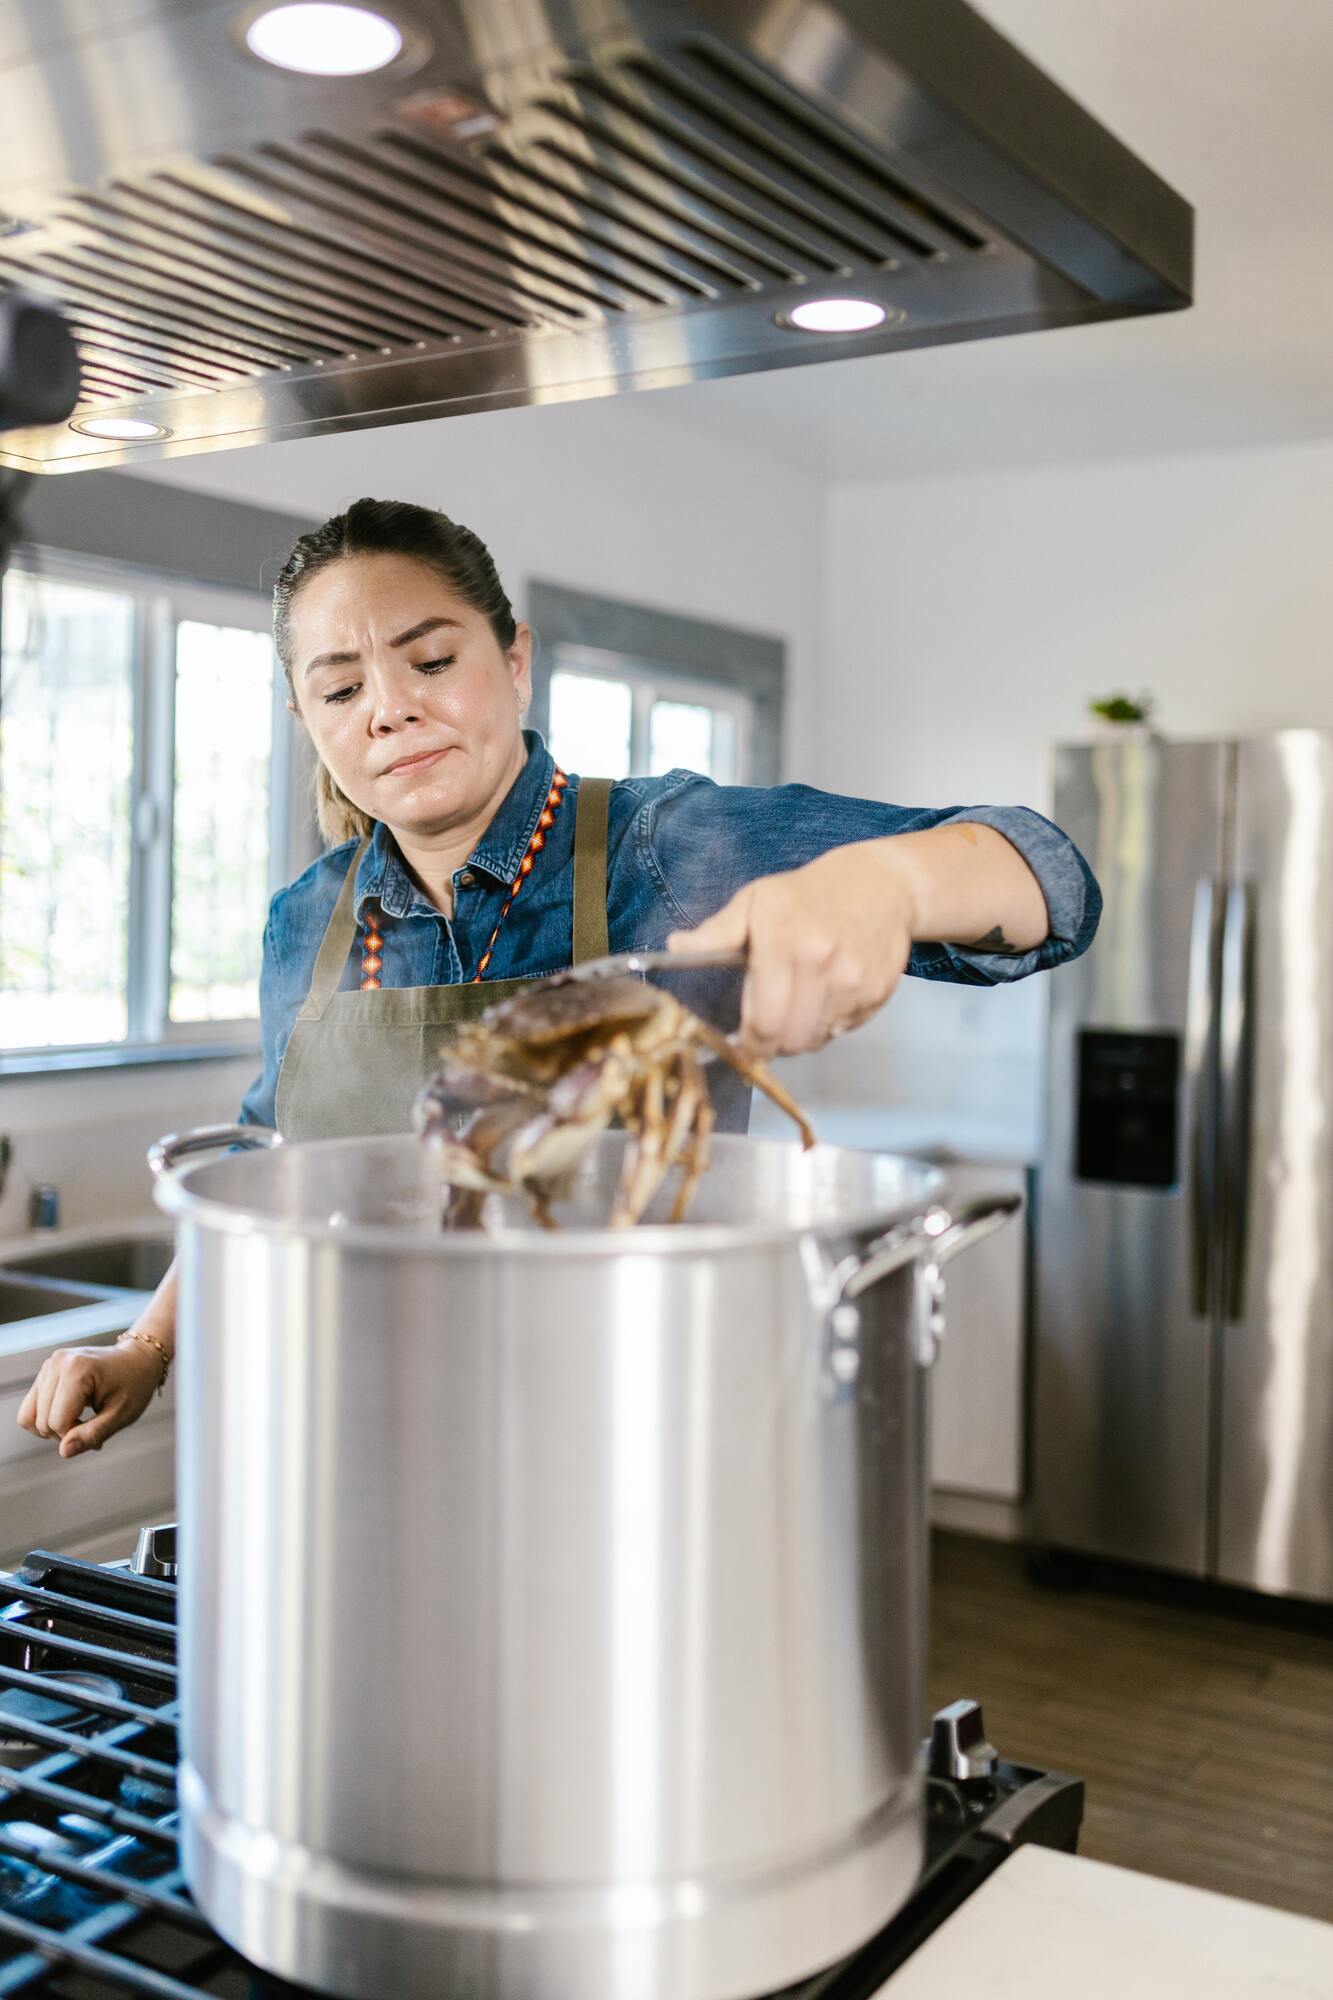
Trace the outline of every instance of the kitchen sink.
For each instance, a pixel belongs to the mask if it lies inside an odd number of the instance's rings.
[[[143,1291],[153,1291],[167,1270],[175,1250],[171,1235],[138,1234],[103,1238],[92,1241],[54,1246],[46,1250],[25,1252],[6,1260],[3,1273],[18,1273],[92,1286]]]
[[[9,1326],[18,1322],[84,1307],[98,1302],[100,1295],[93,1287],[63,1286],[55,1283],[27,1282],[0,1271],[0,1325]]]

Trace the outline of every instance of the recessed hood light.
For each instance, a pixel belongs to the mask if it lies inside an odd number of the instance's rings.
[[[883,324],[889,316],[888,308],[868,300],[851,298],[829,298],[802,303],[783,316],[786,323],[800,330],[821,333],[850,333],[868,331]]]
[[[93,417],[72,422],[71,428],[85,435],[102,440],[124,442],[135,442],[165,438],[171,435],[167,427],[141,419],[126,417]]]
[[[387,67],[403,51],[403,33],[388,17],[370,9],[333,0],[298,0],[297,4],[277,5],[259,14],[245,30],[245,45],[261,60],[287,70],[322,76],[349,76],[367,74]]]

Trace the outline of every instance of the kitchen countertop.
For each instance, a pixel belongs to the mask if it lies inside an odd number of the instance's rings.
[[[1029,1133],[1012,1122],[950,1110],[938,1112],[909,1108],[813,1101],[803,1104],[821,1142],[961,1163],[1019,1165],[1032,1165],[1037,1157]],[[752,1136],[791,1138],[793,1129],[790,1119],[757,1090],[753,1100],[750,1129]]]
[[[882,1988],[884,2000],[955,2000],[965,1992],[993,2000],[1203,2000],[1326,2000],[1333,1992],[1333,1925],[1036,1846],[1024,1846],[1008,1859]]]

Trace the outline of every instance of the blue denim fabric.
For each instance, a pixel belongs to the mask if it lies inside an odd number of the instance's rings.
[[[723,787],[679,768],[660,778],[631,778],[614,785],[609,814],[608,913],[611,950],[660,948],[670,930],[702,922],[750,880],[801,865],[842,844],[934,827],[950,820],[992,825],[1024,855],[1042,887],[1050,919],[1050,935],[1038,949],[1021,955],[999,955],[942,944],[917,944],[907,969],[916,976],[977,985],[1009,982],[1070,960],[1087,948],[1096,931],[1102,900],[1093,875],[1072,842],[1047,820],[1025,808],[914,809],[839,796],[796,784],[765,788]],[[371,908],[382,915],[385,988],[457,983],[474,976],[541,812],[555,765],[539,735],[528,734],[529,760],[467,864],[454,875],[455,911],[448,920],[417,890],[387,829],[379,823],[360,865],[356,886],[358,920]],[[330,850],[273,899],[264,937],[260,995],[264,1067],[242,1104],[242,1121],[272,1125],[279,1068],[295,1016],[308,990],[317,951],[356,846],[350,841]],[[569,965],[571,953],[572,856],[577,778],[571,775],[570,789],[544,849],[502,927],[488,976],[495,979],[546,975]],[[734,974],[672,975],[672,991],[705,1004],[711,1019],[735,1006],[740,982]],[[348,990],[359,985],[359,957],[351,953],[341,984]]]

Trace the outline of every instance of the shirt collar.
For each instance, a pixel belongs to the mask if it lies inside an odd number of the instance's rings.
[[[528,754],[525,765],[470,857],[468,867],[488,874],[507,887],[515,881],[546,802],[556,765],[541,736],[535,731],[523,732]]]
[[[524,731],[527,761],[465,865],[507,887],[515,880],[545,804],[556,765],[541,736],[536,731]],[[439,914],[414,884],[390,831],[382,822],[377,822],[357,872],[355,895],[358,923],[363,919],[365,905],[373,900],[388,917],[401,918],[418,913]]]

